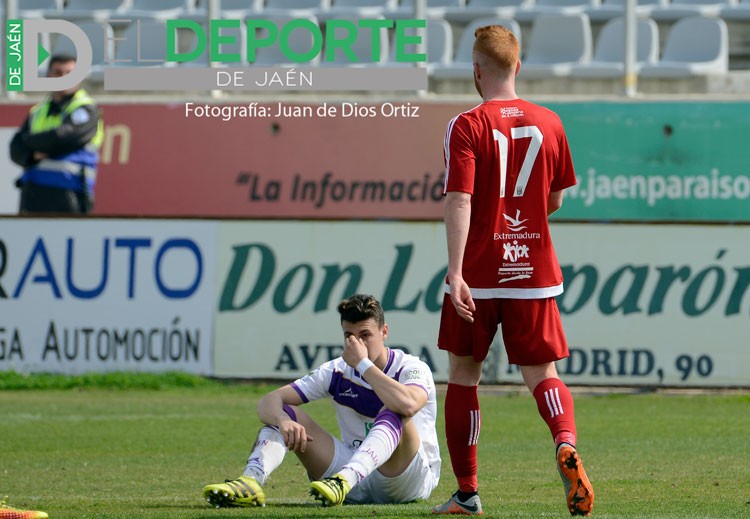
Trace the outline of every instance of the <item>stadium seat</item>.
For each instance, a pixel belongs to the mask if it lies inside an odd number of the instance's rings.
[[[263,8],[263,0],[220,0],[220,5],[221,9],[220,18],[225,19],[243,19],[247,17],[252,17],[259,13]],[[198,5],[199,12],[205,16],[208,6],[209,0],[203,0]]]
[[[498,18],[482,18],[472,21],[464,30],[458,44],[453,61],[445,65],[435,62],[431,68],[431,75],[437,79],[462,79],[471,80],[473,76],[472,54],[474,39],[475,41],[474,33],[477,28],[489,25],[501,25],[506,27],[512,31],[521,46],[521,29],[518,23],[514,19]]]
[[[625,4],[626,0],[602,0],[602,3],[598,5],[593,5],[585,10],[592,22],[599,22],[609,20],[620,16],[624,16],[625,12]],[[650,17],[651,12],[656,8],[665,6],[668,0],[638,0],[636,7],[636,15],[639,17]]]
[[[651,12],[650,16],[654,19],[661,22],[672,22],[682,18],[696,16],[703,16],[718,17],[722,9],[730,5],[727,0],[673,0],[665,5],[654,8]]]
[[[444,14],[445,18],[454,23],[468,23],[475,19],[492,17],[497,18],[515,18],[517,12],[523,9],[530,8],[534,5],[534,0],[467,0],[466,6],[452,7],[446,8]]]
[[[60,13],[63,7],[63,0],[18,0],[18,16],[21,18],[30,18],[53,17]]]
[[[676,78],[717,74],[726,74],[728,70],[728,32],[726,24],[722,19],[703,17],[691,17],[677,20],[668,33],[661,60],[654,64],[645,64],[640,73],[641,77],[664,78]]]
[[[397,11],[398,5],[398,0],[332,0],[330,8],[318,14],[318,18],[322,21],[332,18],[373,18],[382,17],[387,18],[391,12]]]
[[[89,79],[96,82],[101,82],[103,79],[103,70],[104,66],[112,65],[111,61],[115,58],[114,33],[112,26],[108,23],[90,20],[77,22],[76,25],[84,31],[92,45],[92,67],[89,75]],[[76,55],[76,49],[72,41],[68,38],[58,34],[52,46],[52,54],[59,53]]]
[[[520,7],[515,15],[515,19],[520,22],[533,23],[537,16],[544,14],[584,14],[596,8],[601,4],[601,0],[535,0],[533,3],[524,5]]]
[[[331,5],[331,0],[266,0],[266,4],[263,10],[264,15],[274,16],[278,15],[285,16],[305,17],[312,16],[316,17],[322,13],[327,12]]]
[[[431,64],[444,65],[449,63],[451,59],[453,50],[453,33],[449,22],[443,19],[427,19],[426,44],[427,61],[428,71]],[[414,66],[414,63],[402,62],[396,62],[396,47],[392,45],[387,65],[390,66]],[[411,53],[416,53],[416,45],[406,45],[406,52]],[[409,29],[405,32],[409,35],[416,35],[416,29]]]
[[[458,11],[463,9],[466,5],[466,0],[427,0],[427,10],[425,13],[425,18],[446,18],[446,11],[454,10]],[[412,18],[414,14],[414,0],[401,0],[397,13],[401,16],[408,18]]]
[[[592,55],[592,33],[589,19],[586,14],[540,14],[533,21],[528,49],[525,53],[523,63],[519,75],[519,79],[532,79],[567,76],[571,73],[573,66],[589,62]]]
[[[625,57],[625,21],[623,17],[618,17],[610,20],[602,27],[596,41],[593,58],[589,63],[574,65],[571,70],[571,76],[576,77],[601,78],[613,78],[622,77],[625,71],[624,61]],[[644,63],[656,63],[659,56],[659,39],[658,26],[653,20],[646,18],[637,19],[636,32],[636,71],[640,69]]]
[[[370,30],[359,30],[356,38],[351,47],[352,50],[359,60],[356,65],[361,66],[380,66],[384,64],[387,58],[389,51],[389,38],[388,29],[380,29],[380,44],[379,55],[372,59],[373,45],[372,38]],[[333,61],[329,62],[324,59],[327,54],[327,42],[324,42],[323,54],[324,58],[321,62],[321,66],[349,66],[354,65],[348,58],[340,48],[334,50],[334,57]],[[341,27],[336,27],[333,31],[334,38],[341,39],[345,37],[346,29]],[[358,21],[358,17],[351,17],[337,16],[336,20],[348,21],[356,25]],[[381,16],[368,16],[368,18],[378,19],[385,19]],[[326,31],[330,30],[326,26]]]
[[[745,21],[750,20],[750,0],[738,0],[738,2],[734,4],[729,4],[722,8],[720,15],[723,19],[732,21],[734,20]]]
[[[466,0],[426,0],[426,18],[437,18],[446,17],[446,13],[449,11],[460,11],[464,9],[466,4]],[[401,0],[401,6],[408,12],[413,12],[415,0]]]
[[[132,7],[126,10],[122,14],[124,18],[139,19],[151,18],[164,20],[169,19],[184,18],[189,16],[193,16],[197,13],[196,0],[132,0]]]
[[[278,65],[291,65],[314,66],[320,63],[320,55],[316,56],[312,61],[303,63],[295,63],[291,61],[283,54],[279,45],[273,45],[268,47],[263,47],[258,49],[256,58],[252,63],[259,66],[268,67]],[[298,53],[304,53],[310,50],[313,45],[313,36],[309,31],[299,28],[291,31],[289,35],[289,45],[291,50]],[[273,15],[266,18],[275,24],[279,29],[289,22],[300,17],[287,15]],[[266,30],[259,30],[260,34],[255,35],[261,39],[267,36]],[[307,19],[318,25],[318,21],[315,17],[307,16]]]
[[[117,17],[120,13],[125,11],[132,7],[132,0],[67,0],[65,7],[58,16],[63,19],[73,20],[82,19],[89,20],[106,21],[113,17]]]

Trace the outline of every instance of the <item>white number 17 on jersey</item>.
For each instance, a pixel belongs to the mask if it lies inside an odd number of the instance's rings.
[[[513,196],[520,197],[524,194],[535,161],[542,144],[543,136],[538,127],[532,126],[511,128],[511,139],[531,138],[531,140],[517,178]],[[498,142],[498,149],[500,156],[500,198],[505,197],[505,192],[507,172],[507,158],[508,154],[509,140],[507,136],[497,129],[493,129],[493,139]]]

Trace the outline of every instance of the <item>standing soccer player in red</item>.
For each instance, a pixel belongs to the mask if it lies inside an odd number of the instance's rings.
[[[520,69],[519,46],[514,34],[502,26],[488,26],[477,29],[473,51],[474,80],[483,103],[449,121],[445,138],[445,219],[448,249],[448,275],[438,340],[439,348],[449,352],[449,381],[445,403],[447,445],[459,489],[446,503],[432,509],[437,514],[482,514],[477,481],[477,449],[481,420],[477,390],[483,363],[499,325],[510,363],[519,365],[525,382],[536,400],[540,414],[549,427],[556,447],[557,465],[565,487],[568,509],[572,515],[590,515],[595,497],[577,451],[573,399],[566,385],[559,379],[554,362],[570,355],[555,298],[563,292],[563,280],[550,235],[548,216],[561,207],[564,189],[576,183],[569,147],[561,121],[554,112],[517,97],[514,80]]]

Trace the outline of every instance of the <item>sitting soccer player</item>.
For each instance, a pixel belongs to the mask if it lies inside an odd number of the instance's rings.
[[[206,486],[202,494],[213,506],[265,506],[263,486],[269,476],[282,462],[287,451],[295,452],[312,481],[309,493],[328,507],[348,503],[402,503],[428,498],[438,483],[441,463],[435,425],[436,417],[436,391],[430,368],[417,357],[385,347],[388,329],[380,303],[371,295],[355,295],[339,303],[340,322],[344,333],[344,349],[341,357],[325,363],[307,375],[264,396],[258,403],[258,416],[265,425],[260,430],[243,474],[237,479]],[[302,404],[323,398],[332,398],[341,435],[341,441],[328,433],[301,408]]]

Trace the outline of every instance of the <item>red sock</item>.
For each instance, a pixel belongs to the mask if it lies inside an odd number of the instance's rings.
[[[446,439],[454,474],[457,480],[460,492],[474,492],[478,491],[477,474],[477,445],[481,422],[477,386],[465,386],[448,383],[445,405]]]
[[[564,442],[575,446],[576,440],[576,429],[573,398],[567,386],[559,378],[547,378],[538,384],[532,393],[536,400],[539,412],[551,431],[556,446]]]

